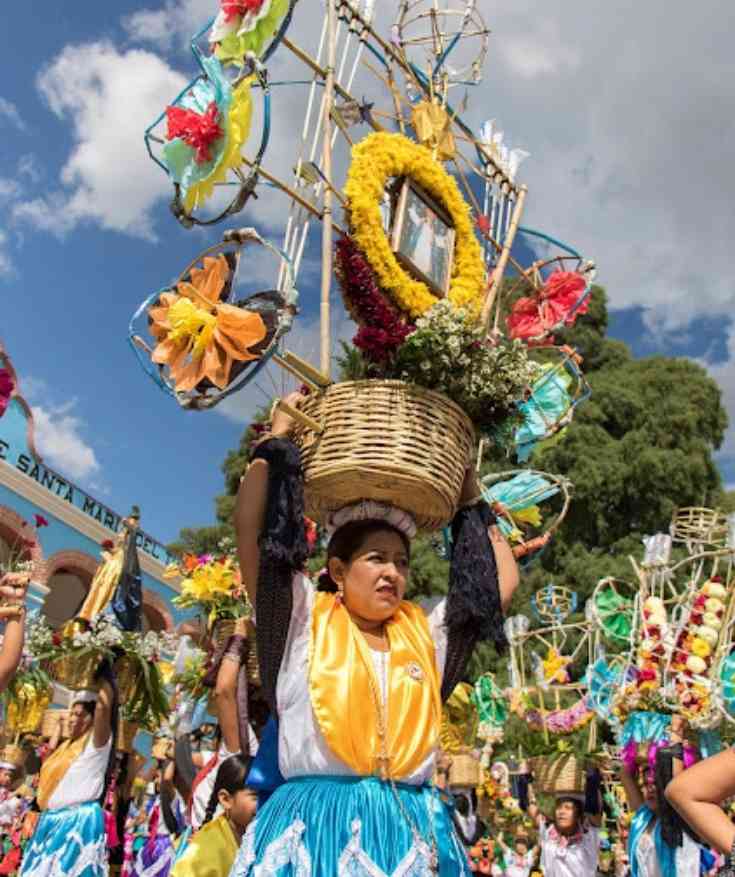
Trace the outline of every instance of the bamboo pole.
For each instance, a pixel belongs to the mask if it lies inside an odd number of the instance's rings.
[[[512,218],[497,265],[493,273],[493,278],[482,308],[482,321],[485,328],[489,330],[490,314],[502,280],[510,255],[511,250],[520,221],[527,192],[527,186],[522,186],[519,192]]]
[[[322,268],[320,314],[320,330],[321,340],[320,363],[321,372],[329,378],[331,357],[330,342],[330,293],[332,274],[332,250],[333,240],[332,227],[333,191],[328,185],[324,190],[323,197],[322,252]],[[331,181],[332,171],[332,109],[334,94],[336,55],[336,15],[335,0],[327,0],[327,31],[328,47],[324,95],[322,172],[325,178]]]

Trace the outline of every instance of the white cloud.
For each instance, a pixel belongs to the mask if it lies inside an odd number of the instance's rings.
[[[13,200],[21,193],[21,187],[17,180],[6,177],[0,177],[0,203],[5,203]]]
[[[50,108],[61,119],[70,120],[74,145],[60,175],[61,189],[47,196],[16,205],[15,218],[28,221],[42,229],[64,234],[83,221],[97,222],[103,228],[154,239],[150,210],[157,201],[171,195],[168,177],[148,158],[143,141],[143,131],[186,84],[187,79],[152,53],[140,50],[120,51],[108,41],[66,47],[38,77],[38,87]]]
[[[99,473],[101,466],[92,447],[84,440],[83,433],[86,424],[78,417],[72,413],[76,403],[72,401],[57,407],[48,407],[36,406],[32,408],[35,426],[35,435],[39,453],[64,474],[77,479],[84,479]]]
[[[22,131],[26,130],[26,125],[19,112],[15,104],[8,100],[0,96],[0,122],[4,120],[17,129]]]
[[[14,274],[14,267],[8,246],[8,237],[6,232],[0,229],[0,278],[4,277],[6,278]]]
[[[123,19],[123,25],[131,38],[137,42],[150,43],[165,49],[175,46],[182,46],[212,18],[212,0],[168,0],[163,7],[143,9],[131,14]]]
[[[31,152],[20,157],[17,167],[17,172],[19,176],[27,178],[32,183],[39,183],[43,175],[43,170],[36,156]]]

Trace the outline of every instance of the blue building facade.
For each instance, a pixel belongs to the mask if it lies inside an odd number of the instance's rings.
[[[0,346],[0,365],[9,371],[15,383],[15,389],[5,412],[0,418],[0,566],[12,555],[33,562],[32,580],[45,595],[41,610],[54,628],[73,617],[83,602],[100,561],[101,547],[106,540],[113,539],[129,509],[116,511],[76,485],[68,478],[45,464],[35,447],[32,411],[19,392],[18,381],[8,357]],[[165,546],[141,529],[137,541],[144,591],[143,621],[145,629],[173,631],[181,616],[171,602],[178,590],[176,583],[164,579],[163,573],[170,558]]]

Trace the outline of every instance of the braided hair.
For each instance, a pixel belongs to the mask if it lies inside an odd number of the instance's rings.
[[[211,821],[218,807],[220,791],[225,791],[232,795],[245,788],[252,760],[248,755],[236,754],[224,760],[218,769],[214,785],[200,829]]]

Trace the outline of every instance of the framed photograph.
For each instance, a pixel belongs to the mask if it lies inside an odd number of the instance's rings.
[[[402,181],[393,219],[391,245],[397,259],[409,273],[426,284],[437,297],[445,297],[449,289],[454,251],[455,229],[447,212],[410,179],[406,178]]]

